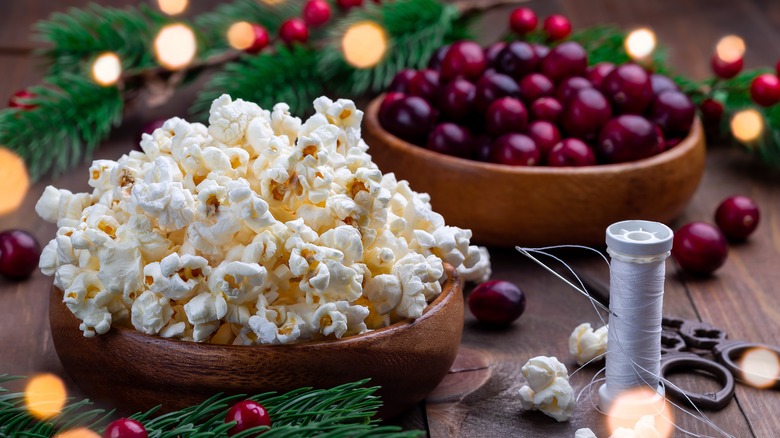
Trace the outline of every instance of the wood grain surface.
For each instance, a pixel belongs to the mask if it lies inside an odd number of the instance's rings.
[[[603,418],[591,408],[586,394],[580,399],[572,422],[560,424],[538,413],[521,413],[515,391],[523,384],[520,368],[533,355],[556,355],[573,371],[575,363],[566,348],[566,339],[573,328],[581,322],[599,323],[589,302],[513,251],[493,249],[494,279],[512,280],[524,289],[529,300],[526,314],[506,331],[491,331],[478,326],[467,310],[461,351],[448,375],[426,401],[393,421],[405,427],[423,429],[434,437],[572,437],[576,428],[591,427],[599,437],[607,437]],[[780,340],[780,202],[780,174],[762,169],[739,150],[710,144],[704,178],[689,206],[673,228],[693,220],[711,221],[716,205],[729,194],[741,193],[753,197],[763,209],[758,230],[746,244],[733,246],[727,263],[712,278],[694,279],[679,275],[672,261],[667,266],[665,314],[704,320],[725,329],[731,338],[777,344]],[[575,27],[612,23],[628,28],[643,25],[654,27],[660,43],[669,47],[670,61],[677,71],[700,79],[708,74],[708,60],[716,40],[729,32],[741,35],[747,43],[746,67],[772,66],[780,56],[780,3],[774,0],[540,0],[529,3],[541,15],[557,12],[569,15]],[[0,373],[27,375],[51,371],[65,378],[72,396],[84,396],[64,372],[54,349],[47,314],[51,280],[38,273],[23,283],[0,282]],[[19,89],[36,83],[41,74],[29,52],[35,46],[30,39],[30,24],[70,5],[85,5],[87,1],[4,0],[0,24],[0,100]],[[780,428],[780,392],[760,390],[738,385],[736,401],[720,412],[706,413],[710,419],[735,437],[776,437]],[[45,244],[54,235],[55,227],[42,221],[34,214],[34,205],[47,183],[79,192],[87,189],[87,163],[60,177],[40,181],[30,188],[26,201],[16,212],[0,217],[0,229],[25,228]],[[114,159],[135,145],[144,120],[184,114],[195,93],[191,87],[166,107],[128,114],[123,127],[113,133],[98,152],[96,157]],[[604,284],[609,275],[603,261],[566,252],[565,257],[589,281]],[[492,11],[478,24],[483,41],[493,41],[505,27],[508,9]],[[716,431],[679,413],[676,422],[683,428],[707,436],[719,436]],[[576,389],[587,386],[598,367],[588,367],[571,377]],[[712,389],[700,379],[682,379],[691,388]],[[192,0],[195,9],[206,9],[219,2]],[[134,0],[99,1],[107,5],[134,4]]]

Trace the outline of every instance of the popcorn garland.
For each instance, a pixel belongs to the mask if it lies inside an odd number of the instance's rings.
[[[315,114],[304,122],[290,115],[288,105],[279,102],[270,113],[255,104],[223,95],[212,103],[208,127],[174,117],[141,141],[143,152],[133,151],[116,161],[96,160],[90,169],[91,195],[48,187],[35,207],[40,217],[59,226],[56,237],[44,248],[39,266],[64,293],[64,302],[79,320],[85,337],[106,333],[113,324],[133,328],[147,334],[192,341],[225,344],[283,344],[312,339],[339,338],[380,328],[406,318],[418,318],[429,301],[440,295],[445,262],[463,270],[471,279],[489,276],[489,259],[480,260],[480,249],[469,245],[471,231],[445,225],[443,218],[431,210],[429,195],[413,192],[406,181],[397,181],[392,173],[383,175],[372,161],[359,129],[363,114],[350,100],[315,99]]]

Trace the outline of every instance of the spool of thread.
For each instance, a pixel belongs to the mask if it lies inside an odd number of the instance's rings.
[[[641,387],[648,388],[663,397],[663,389],[659,385],[660,374],[662,310],[666,259],[669,255],[672,247],[673,233],[670,228],[658,222],[632,220],[614,223],[606,229],[606,241],[610,258],[610,308],[608,350],[606,356],[606,382],[599,389],[599,409],[607,412],[618,397],[627,391]]]

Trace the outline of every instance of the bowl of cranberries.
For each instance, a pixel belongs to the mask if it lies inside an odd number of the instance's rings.
[[[588,55],[582,46],[572,40],[549,46],[522,41],[500,42],[484,48],[472,41],[460,41],[438,49],[425,69],[399,71],[386,91],[371,103],[365,117],[364,135],[374,160],[382,170],[408,180],[416,189],[430,194],[436,208],[451,224],[472,229],[475,241],[495,245],[601,244],[606,226],[618,221],[637,218],[668,222],[680,214],[697,188],[704,168],[705,149],[703,132],[692,102],[669,77],[651,72],[637,64],[588,64]]]

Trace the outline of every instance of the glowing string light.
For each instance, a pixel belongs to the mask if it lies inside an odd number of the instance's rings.
[[[735,138],[741,142],[746,143],[754,141],[759,138],[763,131],[764,125],[763,119],[760,113],[754,109],[748,109],[737,112],[731,120],[731,131]]]
[[[94,80],[99,84],[105,86],[110,86],[116,84],[120,77],[122,72],[121,62],[117,54],[110,52],[106,52],[96,58],[92,65],[92,75]]]
[[[239,21],[230,26],[227,32],[227,39],[230,46],[238,50],[244,50],[252,46],[255,40],[255,35],[253,27],[249,22],[243,21]]]
[[[50,419],[56,416],[60,413],[66,402],[67,397],[65,387],[61,379],[53,374],[41,374],[30,379],[25,389],[25,400],[29,413],[36,418],[43,420]]]
[[[182,13],[187,9],[188,5],[188,0],[157,0],[158,8],[164,13],[168,15],[173,16],[178,15]]]
[[[100,438],[100,435],[93,431],[87,428],[79,427],[80,428],[71,429],[57,433],[53,438]]]
[[[29,186],[29,177],[23,159],[10,150],[4,148],[0,148],[0,176],[0,195],[0,215],[6,214],[15,210],[21,205],[28,190]]]
[[[656,46],[656,37],[653,31],[648,28],[641,28],[630,32],[626,38],[624,43],[626,51],[632,59],[637,60],[645,59],[652,54]]]
[[[350,26],[345,33],[342,40],[342,48],[345,59],[348,63],[358,68],[369,68],[374,66],[380,62],[386,53],[387,47],[387,36],[385,31],[381,26],[374,22],[370,21],[365,21]]]
[[[741,378],[750,385],[759,388],[767,388],[773,386],[780,373],[780,359],[773,351],[763,348],[755,348],[746,352],[739,361],[738,364],[742,371]]]
[[[674,428],[673,413],[664,398],[648,388],[642,387],[623,392],[612,403],[607,416],[607,426],[610,434],[615,432],[619,428],[625,428],[633,430],[639,420],[646,416],[652,416],[654,420],[653,427],[659,438],[669,438]]]
[[[158,61],[163,67],[172,70],[177,70],[185,67],[191,63],[195,56],[197,49],[196,41],[194,33],[188,26],[179,23],[164,26],[157,35],[154,41],[155,54]]]
[[[263,3],[267,5],[272,5],[270,6],[281,4],[285,2],[287,0],[258,0],[259,3]]]
[[[719,40],[716,46],[716,56],[725,62],[730,63],[740,60],[744,55],[746,48],[743,38],[733,35],[728,35]]]

